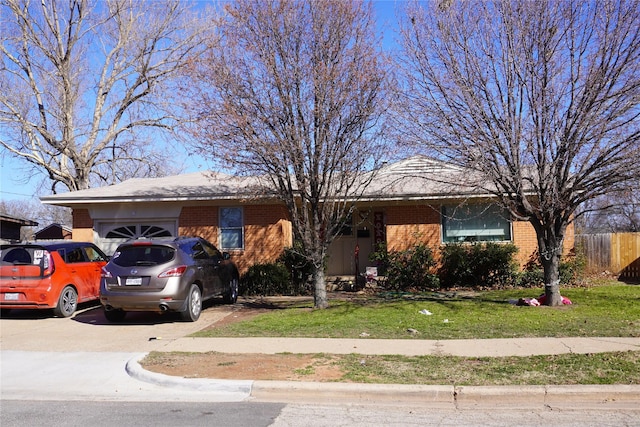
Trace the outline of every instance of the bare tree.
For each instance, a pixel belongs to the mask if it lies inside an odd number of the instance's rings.
[[[484,189],[495,195],[515,218],[529,221],[535,230],[544,273],[546,301],[550,305],[561,304],[558,269],[567,227],[576,217],[581,203],[638,180],[639,167],[640,33],[639,3],[633,0],[609,1],[452,1],[410,4],[402,24],[403,54],[402,67],[406,79],[401,106],[401,132],[404,140],[418,144],[441,158],[477,171],[486,182]]]
[[[584,203],[580,208],[580,216],[579,221],[576,221],[576,231],[583,234],[596,233],[640,232],[640,188],[630,188],[618,192],[601,196]]]
[[[363,1],[338,2],[334,1],[238,0],[227,5],[225,18],[220,26],[220,39],[200,64],[198,71],[201,91],[194,95],[194,106],[202,106],[196,113],[200,120],[197,136],[205,143],[203,149],[218,156],[222,164],[242,173],[264,176],[266,187],[274,191],[288,209],[295,237],[302,245],[302,253],[314,264],[315,308],[328,307],[324,268],[328,248],[365,185],[360,172],[375,166],[381,155],[380,137],[387,65],[379,47],[380,43],[374,33],[375,23],[371,4]]]
[[[33,171],[46,172],[54,194],[59,183],[71,191],[85,189],[96,183],[113,183],[132,176],[165,174],[174,165],[156,144],[159,134],[173,129],[179,119],[172,98],[174,92],[173,79],[191,57],[200,52],[203,31],[198,19],[188,11],[188,3],[177,0],[148,1],[142,0],[55,0],[51,1],[7,0],[1,3],[0,68],[0,144],[8,154],[29,163]]]
[[[37,222],[39,227],[21,227],[21,240],[31,240],[37,230],[51,224],[56,224],[65,225],[71,227],[72,223],[71,209],[56,206],[42,205],[39,201],[31,200],[2,200],[0,203],[0,213],[14,217]]]

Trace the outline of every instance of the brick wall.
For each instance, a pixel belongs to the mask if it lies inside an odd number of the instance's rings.
[[[284,248],[292,245],[291,225],[287,219],[287,213],[285,207],[278,205],[249,205],[243,206],[244,220],[244,241],[245,249],[230,251],[232,259],[238,266],[241,274],[245,272],[249,266],[258,263],[272,262],[281,254]],[[179,235],[198,235],[219,246],[218,237],[219,206],[194,206],[183,208],[179,218]]]
[[[210,241],[218,246],[218,215],[219,211],[217,206],[190,206],[182,208],[179,218],[178,225],[178,236],[198,236]]]
[[[386,208],[386,226],[387,246],[389,250],[398,251],[407,249],[420,242],[425,243],[434,250],[434,255],[438,260],[439,248],[442,244],[441,231],[440,206],[395,206]],[[534,228],[529,222],[521,221],[513,221],[513,242],[519,249],[515,259],[523,266],[537,253],[537,240]],[[564,253],[568,254],[573,248],[575,238],[573,225],[570,225],[565,234]]]
[[[537,252],[538,248],[535,230],[529,222],[525,221],[515,221],[512,223],[513,231],[513,238],[514,244],[520,249],[516,255],[517,261],[523,266],[535,257],[537,257]],[[563,253],[566,255],[572,252],[575,244],[575,233],[574,225],[570,224],[565,233],[565,237],[563,245]]]
[[[416,205],[414,206],[394,206],[386,208],[386,228],[387,244],[388,250],[395,251],[402,251],[416,245],[417,243],[422,242],[433,248],[439,248],[441,240],[440,216],[439,208],[427,205]]]
[[[72,240],[77,241],[83,241],[94,242],[93,221],[87,209],[72,209],[72,219],[73,223],[72,234]]]
[[[245,235],[245,251],[240,256],[237,262],[240,269],[244,272],[250,266],[257,263],[265,263],[275,261],[281,254],[284,248],[292,246],[292,241],[291,224],[287,219],[288,217],[286,207],[279,205],[253,205],[244,207]]]
[[[517,260],[520,264],[522,266],[529,262],[537,252],[537,240],[535,231],[533,227],[529,222],[523,221],[514,221],[512,224],[513,242],[518,248],[518,253],[515,255]]]
[[[273,204],[274,205],[243,205],[245,229],[245,249],[231,252],[232,258],[237,264],[242,273],[255,263],[272,262],[279,256],[284,248],[292,245],[292,230],[285,206]],[[434,256],[438,257],[438,249],[441,245],[440,206],[420,205],[400,205],[385,207],[386,236],[388,249],[398,251],[408,249],[421,241],[435,249]],[[188,206],[183,208],[179,217],[178,235],[200,236],[218,245],[218,220],[219,206]],[[537,250],[537,243],[534,228],[527,222],[518,221],[513,223],[513,241],[519,249],[517,259],[523,266]],[[73,209],[73,241],[94,241],[93,221],[87,209]],[[572,224],[566,231],[564,249],[567,254],[574,246],[574,229]]]

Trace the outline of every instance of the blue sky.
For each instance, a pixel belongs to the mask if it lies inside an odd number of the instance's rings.
[[[0,199],[4,201],[18,200],[29,201],[39,201],[38,196],[51,194],[49,181],[44,173],[30,176],[29,165],[21,160],[16,160],[3,151],[0,157]],[[374,0],[377,16],[381,31],[385,31],[385,46],[393,46],[395,34],[388,30],[396,25],[395,9],[402,0]],[[185,172],[192,172],[211,168],[205,159],[192,156],[184,161]]]

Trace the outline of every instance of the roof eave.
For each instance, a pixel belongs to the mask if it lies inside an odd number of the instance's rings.
[[[255,195],[213,195],[209,196],[203,196],[191,197],[187,196],[181,197],[120,197],[108,197],[70,198],[66,198],[50,197],[44,196],[39,199],[44,204],[60,206],[74,206],[92,204],[134,203],[151,203],[180,202],[218,201],[241,200],[256,199]],[[270,198],[271,196],[265,196]]]

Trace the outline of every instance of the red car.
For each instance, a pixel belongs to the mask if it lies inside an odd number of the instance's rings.
[[[0,246],[0,308],[4,316],[12,309],[53,309],[54,315],[61,317],[69,317],[75,312],[79,303],[99,299],[100,276],[101,270],[109,258],[93,243],[64,241],[66,242],[43,242],[23,244],[6,244]]]

